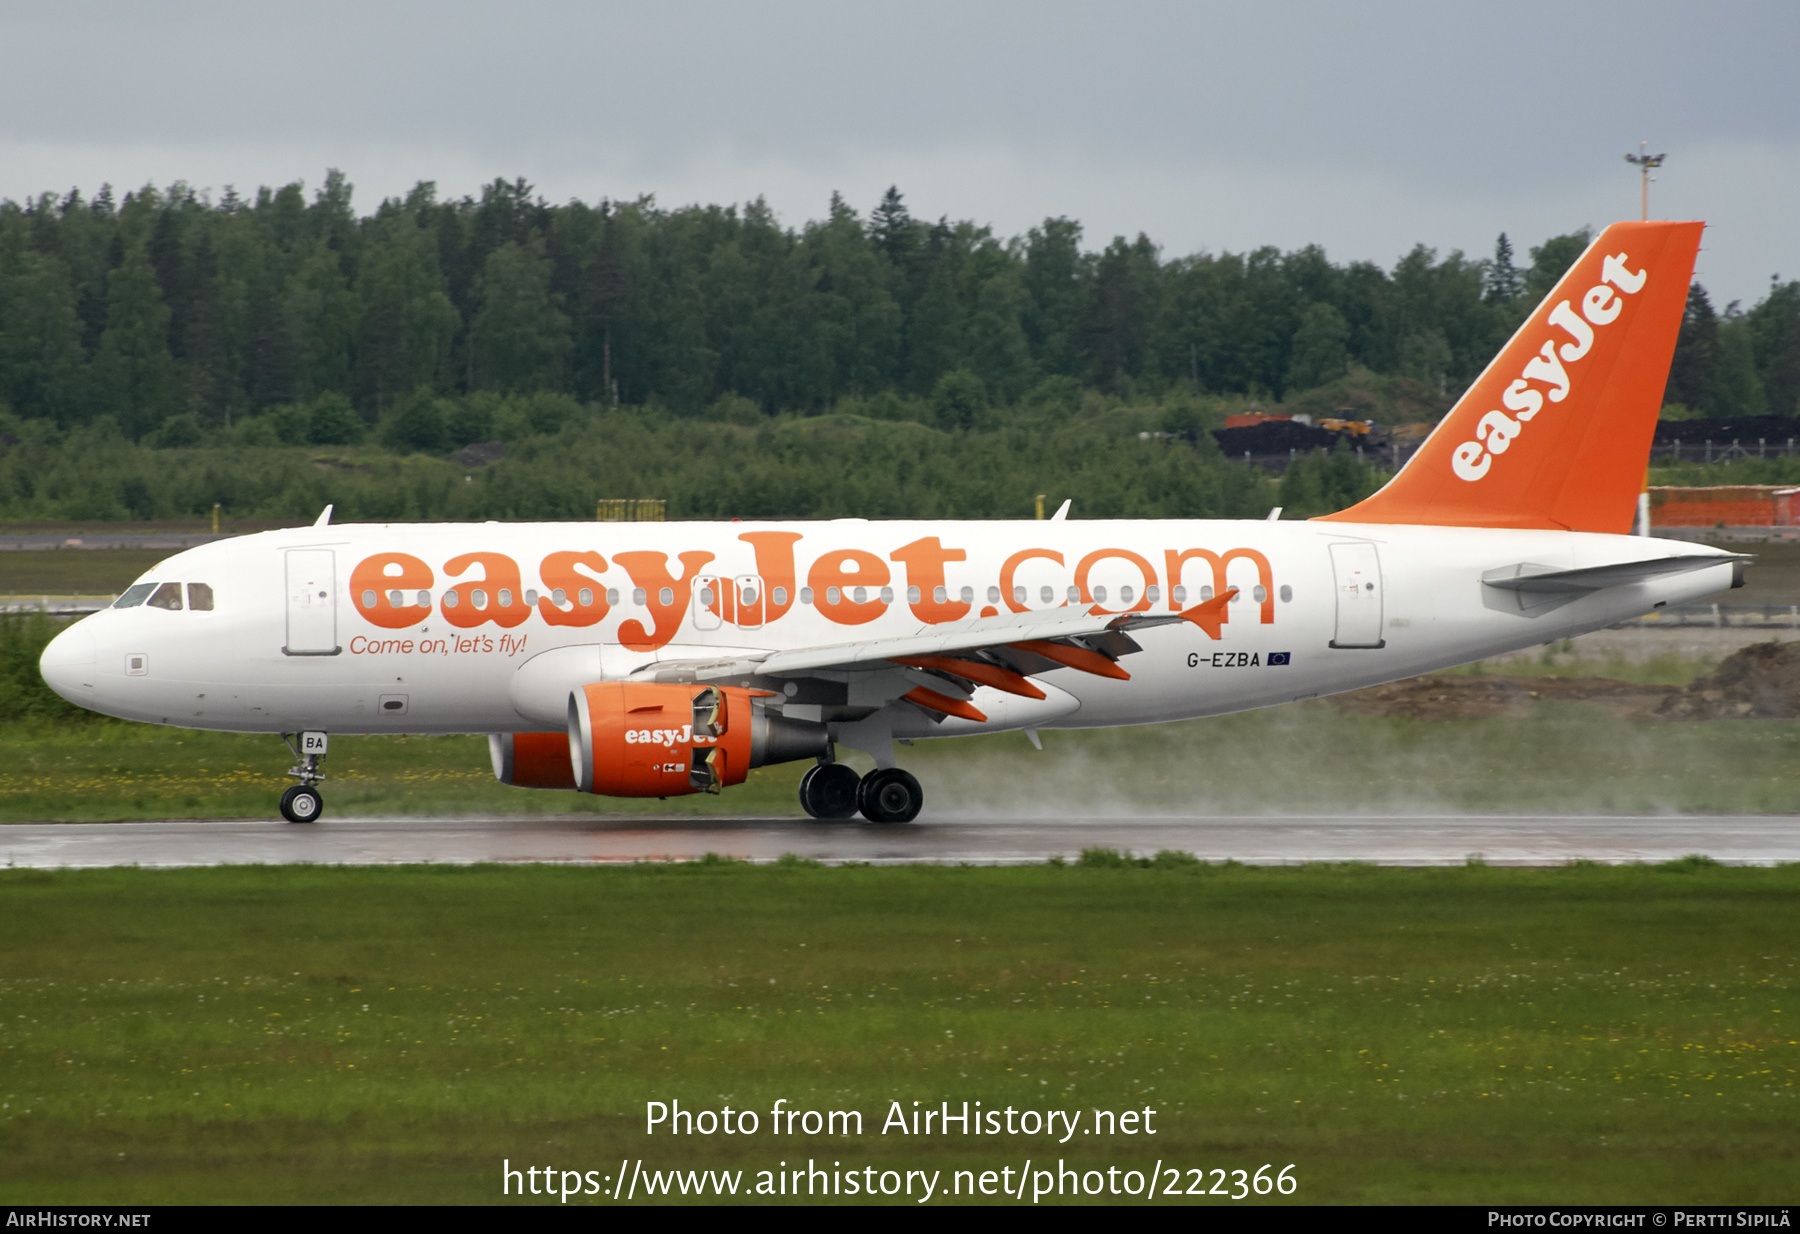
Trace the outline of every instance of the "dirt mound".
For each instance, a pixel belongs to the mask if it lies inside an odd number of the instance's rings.
[[[1791,719],[1800,716],[1800,642],[1754,644],[1729,656],[1713,671],[1685,688],[1637,684],[1604,678],[1439,675],[1414,678],[1331,697],[1327,702],[1353,714],[1437,720],[1524,718],[1542,701],[1596,703],[1621,720]]]
[[[1460,676],[1445,675],[1410,679],[1336,696],[1332,701],[1343,710],[1359,714],[1438,720],[1452,719],[1525,718],[1541,700],[1600,703],[1621,719],[1659,719],[1660,709],[1681,692],[1677,687],[1644,685],[1599,678]]]
[[[1340,436],[1338,432],[1289,420],[1272,420],[1260,424],[1215,430],[1214,435],[1223,453],[1229,457],[1241,455],[1246,452],[1256,455],[1285,454],[1291,449],[1303,452],[1319,449],[1332,450]]]
[[[1800,643],[1758,643],[1732,654],[1711,673],[1700,678],[1662,705],[1658,713],[1661,718],[1701,720],[1739,718],[1790,719],[1800,715]]]

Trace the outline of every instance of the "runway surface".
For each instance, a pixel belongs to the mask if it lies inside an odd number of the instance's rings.
[[[1460,864],[1473,858],[1495,865],[1556,865],[1579,859],[1610,863],[1661,862],[1697,853],[1728,864],[1764,865],[1800,861],[1800,819],[1786,816],[1568,817],[1541,816],[1285,817],[1078,819],[936,819],[908,825],[832,824],[778,817],[662,818],[585,816],[558,818],[343,818],[302,826],[262,820],[176,820],[106,824],[25,824],[0,826],[0,864],[44,868],[304,863],[353,864],[520,862],[599,863],[696,859],[708,853],[766,862],[788,853],[825,862],[1016,864],[1077,857],[1083,848],[1101,846],[1145,856],[1169,848],[1210,860],[1265,864],[1360,861],[1397,865]]]

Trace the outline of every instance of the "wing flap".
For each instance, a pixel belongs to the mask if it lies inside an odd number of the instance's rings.
[[[1057,615],[1036,612],[978,619],[922,634],[736,657],[697,668],[700,680],[720,679],[749,674],[769,676],[795,676],[827,670],[877,669],[884,661],[942,655],[1025,641],[1050,641],[1102,634],[1118,627],[1119,618],[1116,614],[1055,610]]]

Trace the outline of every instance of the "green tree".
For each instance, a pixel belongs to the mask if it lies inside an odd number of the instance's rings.
[[[958,369],[945,374],[935,385],[931,398],[932,407],[938,426],[944,429],[970,429],[982,426],[987,419],[988,407],[987,391],[980,378],[966,369]]]
[[[913,220],[896,185],[890,186],[879,205],[872,211],[869,226],[869,237],[874,246],[898,267],[904,269],[918,248],[921,240],[919,225]]]
[[[1494,256],[1488,267],[1486,275],[1485,299],[1493,304],[1509,305],[1523,294],[1525,287],[1524,277],[1514,266],[1513,248],[1507,234],[1502,232],[1497,239]]]
[[[1720,320],[1718,362],[1715,386],[1715,413],[1721,417],[1736,418],[1767,415],[1767,400],[1755,362],[1754,342],[1748,322],[1734,301]]]
[[[975,309],[970,322],[970,356],[974,370],[989,391],[1001,401],[1010,403],[1017,400],[1031,384],[1032,374],[1030,351],[1022,320],[1027,301],[1018,270],[1008,268],[982,282],[976,296]]]
[[[357,288],[363,311],[359,355],[359,382],[363,395],[378,414],[397,397],[408,396],[419,387],[437,388],[445,379],[451,344],[460,324],[460,316],[447,293],[431,234],[418,226],[413,217],[401,212],[382,220],[358,271]]]
[[[928,395],[942,376],[966,361],[968,340],[968,308],[962,296],[963,277],[968,258],[967,238],[943,221],[931,228],[925,249],[916,262],[923,272],[921,292],[914,304],[907,334],[906,387],[915,392]]]
[[[552,271],[542,238],[534,235],[527,243],[508,242],[490,253],[475,287],[479,307],[470,329],[474,360],[477,387],[509,392],[557,388],[560,382],[563,363],[571,347],[570,319],[561,311],[551,290]]]
[[[1080,251],[1081,225],[1065,217],[1047,218],[1040,227],[1031,229],[1025,241],[1024,284],[1028,302],[1024,323],[1029,343],[1040,367],[1045,373],[1075,376],[1081,371],[1078,340],[1088,263]]]
[[[449,447],[444,401],[439,399],[429,387],[421,386],[388,413],[381,426],[382,441],[392,448],[409,452],[437,454]]]
[[[99,410],[114,417],[129,436],[136,438],[158,426],[169,415],[178,410],[173,361],[167,346],[168,313],[145,244],[140,241],[127,248],[121,265],[108,276],[106,324],[94,362]]]
[[[814,397],[825,404],[844,394],[871,393],[890,384],[897,378],[903,319],[900,308],[889,290],[892,270],[871,248],[858,215],[839,194],[833,193],[827,220],[806,226],[800,248],[814,273],[814,293],[809,299],[808,325],[816,332],[828,368]]]
[[[308,419],[307,440],[314,444],[353,444],[361,440],[364,428],[362,419],[345,395],[334,391],[322,394],[311,405]]]
[[[1446,389],[1449,370],[1453,359],[1449,345],[1442,329],[1421,329],[1409,334],[1402,340],[1399,352],[1399,373],[1441,392]]]
[[[1720,362],[1719,323],[1704,287],[1697,282],[1691,283],[1662,402],[1666,404],[1680,403],[1709,415],[1716,414],[1715,408]]]
[[[1118,390],[1139,371],[1148,341],[1148,327],[1153,307],[1149,299],[1157,270],[1157,254],[1148,238],[1141,234],[1134,243],[1117,236],[1099,258],[1083,324],[1085,347],[1093,377],[1105,389]]]
[[[1800,280],[1784,284],[1773,281],[1769,295],[1745,316],[1751,335],[1757,368],[1771,414],[1793,417],[1800,416]]]
[[[624,230],[612,203],[602,203],[599,245],[582,284],[585,311],[600,336],[599,397],[609,404],[618,402],[618,385],[614,369],[614,334],[629,304],[631,288]]]
[[[1279,486],[1279,501],[1285,518],[1307,518],[1344,509],[1374,492],[1383,479],[1355,453],[1346,440],[1341,439],[1330,454],[1321,449],[1296,458],[1284,473]]]
[[[1531,302],[1541,301],[1587,249],[1593,238],[1590,230],[1584,228],[1578,231],[1550,238],[1541,245],[1529,250],[1532,263],[1525,275],[1525,290]]]
[[[360,325],[360,305],[343,272],[340,255],[325,239],[313,241],[288,285],[286,299],[287,318],[296,362],[296,390],[302,398],[315,399],[328,392],[344,393],[350,390],[354,348]]]
[[[1329,383],[1343,376],[1351,363],[1348,349],[1349,327],[1342,313],[1331,304],[1313,303],[1302,314],[1299,328],[1294,335],[1285,383],[1289,391],[1305,390]]]
[[[0,398],[22,416],[51,418],[66,425],[76,417],[80,408],[79,391],[86,360],[80,341],[81,325],[69,276],[59,260],[25,249],[0,263]]]

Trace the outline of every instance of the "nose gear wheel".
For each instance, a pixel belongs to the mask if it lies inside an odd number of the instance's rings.
[[[323,808],[322,797],[316,788],[306,785],[295,785],[287,789],[280,799],[279,808],[281,814],[288,822],[300,824],[314,822],[321,816]]]

